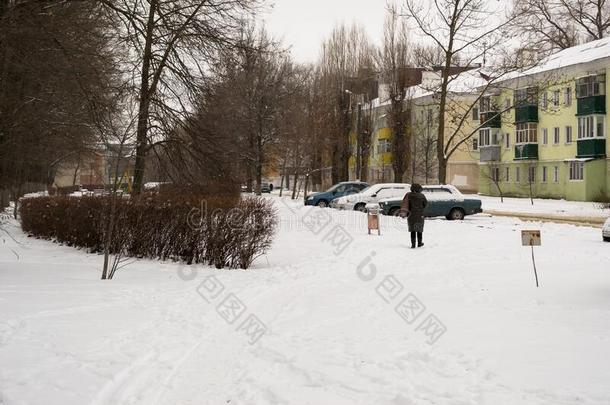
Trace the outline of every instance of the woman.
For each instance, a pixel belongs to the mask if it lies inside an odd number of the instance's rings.
[[[423,189],[421,185],[417,184],[413,184],[411,187],[411,192],[407,193],[403,199],[401,207],[401,215],[408,217],[408,224],[411,240],[412,249],[416,248],[416,237],[417,239],[417,246],[420,247],[424,246],[423,239],[424,217],[424,210],[427,205],[427,200],[422,191]]]

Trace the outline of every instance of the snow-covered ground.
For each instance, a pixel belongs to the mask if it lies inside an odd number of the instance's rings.
[[[277,204],[283,222],[271,253],[258,259],[250,271],[225,271],[140,260],[122,270],[114,281],[100,281],[101,256],[25,237],[14,224],[5,225],[0,242],[0,404],[275,404],[534,405],[610,404],[610,243],[602,243],[600,229],[548,223],[524,223],[516,219],[473,216],[460,223],[433,219],[426,223],[425,248],[409,250],[405,222],[396,218],[382,218],[382,236],[367,234],[364,214],[302,207],[296,203]],[[541,287],[536,290],[529,248],[521,247],[520,229],[541,228],[543,246],[535,249]]]
[[[600,204],[592,202],[586,202],[546,199],[534,199],[533,206],[529,198],[505,198],[503,203],[499,197],[494,197],[478,195],[467,195],[467,197],[478,198],[482,200],[484,210],[488,210],[513,213],[518,214],[537,214],[551,216],[556,216],[580,218],[584,217],[589,218],[606,218],[610,217],[610,209],[603,209]]]

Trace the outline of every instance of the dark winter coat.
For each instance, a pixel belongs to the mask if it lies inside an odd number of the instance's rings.
[[[424,224],[424,210],[427,205],[427,198],[420,192],[413,192],[413,191],[406,194],[403,200],[401,208],[402,212],[408,216],[408,222],[409,232],[423,232]]]

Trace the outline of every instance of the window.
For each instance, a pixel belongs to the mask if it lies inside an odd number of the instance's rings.
[[[515,169],[515,180],[516,182],[520,182],[520,167],[517,166]]]
[[[589,115],[591,116],[578,117],[578,139],[582,139],[598,137],[605,137],[605,116],[601,115]]]
[[[580,161],[573,161],[569,162],[569,179],[572,180],[583,180],[584,178],[584,162]]]
[[[547,168],[548,167],[544,166],[542,168],[542,182],[545,183],[547,182]]]
[[[479,108],[475,106],[472,110],[472,120],[474,121],[478,121],[480,119],[479,114]]]
[[[493,168],[492,169],[492,181],[496,183],[500,181],[500,169],[499,167],[495,167]]]
[[[476,138],[472,140],[472,147],[473,151],[477,151],[478,149],[478,138],[477,140]]]
[[[537,143],[537,123],[521,123],[516,125],[516,144],[523,143]]]
[[[596,119],[596,134],[595,132],[596,137],[605,137],[605,117],[603,116],[597,116]]]
[[[541,102],[541,108],[543,109],[547,109],[548,105],[548,95],[546,91],[542,93]]]
[[[552,102],[554,107],[558,107],[560,103],[560,90],[555,90],[554,92],[553,90],[553,95]]]
[[[505,146],[507,149],[510,148],[510,135],[511,134],[507,133],[505,135]]]
[[[389,140],[387,139],[382,139],[378,141],[378,154],[380,154],[387,153],[391,151],[391,144]]]
[[[499,129],[484,128],[479,131],[479,140],[478,145],[479,147],[488,146],[498,145],[499,143],[498,135]]]
[[[480,111],[481,113],[485,113],[491,111],[491,101],[490,97],[482,97],[480,100]]]
[[[600,74],[598,75],[593,75],[581,78],[578,79],[576,88],[577,94],[577,98],[581,98],[601,95],[605,95],[605,83],[606,79],[605,74]]]
[[[507,111],[510,107],[510,99],[506,98],[508,99],[505,99],[505,108]]]
[[[559,179],[559,168],[558,166],[554,166],[553,175],[553,181],[554,183],[558,183]]]
[[[508,182],[510,181],[510,169],[511,168],[507,167],[505,169],[505,181]]]
[[[555,127],[553,132],[553,143],[556,145],[560,143],[560,129],[559,127]]]
[[[537,87],[530,87],[528,88],[515,90],[515,105],[518,106],[537,105],[538,89]]]
[[[528,182],[530,183],[534,183],[536,179],[536,170],[535,166],[530,166],[528,172]]]
[[[566,126],[565,129],[566,140],[566,144],[569,144],[573,142],[572,137],[572,126]]]
[[[564,89],[564,102],[566,106],[571,106],[572,102],[572,91],[571,87],[568,87]]]
[[[542,131],[542,141],[543,145],[547,145],[548,143],[548,132],[547,128],[543,128]]]

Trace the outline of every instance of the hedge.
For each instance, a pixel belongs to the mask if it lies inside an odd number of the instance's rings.
[[[111,254],[122,254],[132,257],[166,260],[176,260],[213,265],[217,268],[249,268],[255,258],[264,253],[270,248],[277,224],[276,213],[270,201],[261,198],[251,197],[241,199],[231,197],[205,198],[189,195],[148,194],[138,197],[116,197],[116,225],[108,247]],[[105,248],[104,244],[111,204],[111,197],[78,197],[53,196],[21,199],[20,214],[22,229],[29,235],[86,249],[91,252],[102,252]]]

